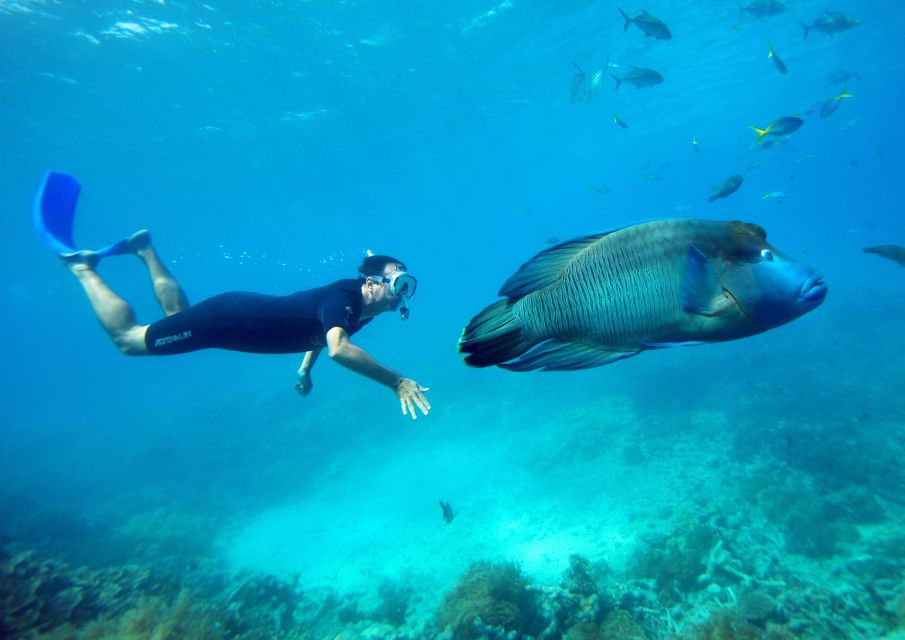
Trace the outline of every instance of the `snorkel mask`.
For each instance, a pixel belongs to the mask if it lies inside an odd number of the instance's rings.
[[[398,270],[384,276],[368,275],[374,282],[381,283],[386,283],[394,295],[401,298],[401,304],[399,308],[402,320],[407,320],[410,314],[410,310],[408,306],[408,301],[415,293],[417,286],[417,281],[414,276],[403,270]]]

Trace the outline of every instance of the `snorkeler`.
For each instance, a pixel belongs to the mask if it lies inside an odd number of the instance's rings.
[[[72,239],[72,223],[80,186],[70,175],[49,172],[43,180],[34,207],[34,226],[43,242],[57,253],[85,290],[97,318],[117,347],[126,355],[170,355],[212,348],[258,353],[305,353],[298,374],[297,391],[304,396],[312,391],[311,370],[324,347],[331,358],[343,366],[392,389],[400,401],[402,413],[416,420],[416,407],[426,416],[431,407],[424,394],[428,389],[382,365],[349,338],[382,312],[399,310],[404,321],[409,315],[408,301],[415,293],[417,282],[401,261],[385,255],[368,255],[360,265],[358,278],[339,280],[328,285],[283,296],[231,291],[190,306],[182,289],[155,252],[149,231],[143,230],[111,246],[95,251],[77,250]],[[115,293],[97,273],[96,267],[104,255],[136,254],[146,265],[165,318],[148,325],[139,325],[130,304]]]

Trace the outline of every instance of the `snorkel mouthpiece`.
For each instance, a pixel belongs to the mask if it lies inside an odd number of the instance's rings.
[[[409,320],[410,310],[406,303],[404,298],[403,301],[399,309],[401,318],[402,321]]]

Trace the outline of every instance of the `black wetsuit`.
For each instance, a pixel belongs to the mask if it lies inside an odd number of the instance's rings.
[[[151,355],[169,355],[209,348],[216,348],[257,353],[297,353],[321,348],[326,345],[326,333],[334,327],[343,327],[350,336],[371,320],[360,321],[362,306],[361,282],[347,278],[329,285],[284,296],[276,296],[246,292],[231,292],[215,296],[149,325],[144,342]]]

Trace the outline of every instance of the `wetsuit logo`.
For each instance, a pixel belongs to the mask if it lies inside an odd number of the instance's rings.
[[[176,342],[187,339],[192,337],[192,333],[190,329],[177,334],[160,338],[157,339],[154,344],[154,347],[158,347]]]

